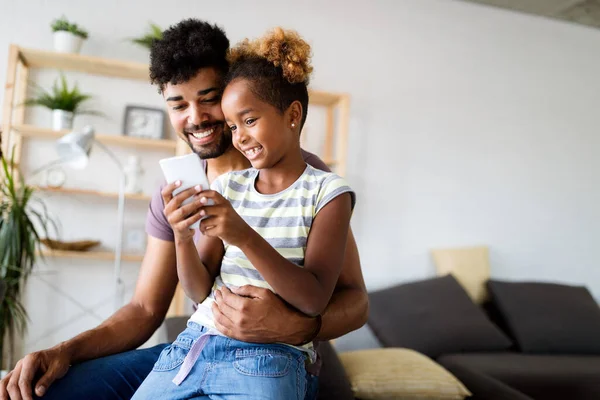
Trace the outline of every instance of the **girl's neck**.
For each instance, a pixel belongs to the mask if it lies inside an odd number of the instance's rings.
[[[268,168],[260,169],[258,176],[255,182],[255,187],[258,192],[264,194],[273,194],[278,193],[286,189],[294,183],[302,174],[306,168],[306,164],[303,158],[299,145],[298,147],[288,153],[272,167]]]
[[[215,158],[207,159],[207,174],[210,183],[219,176],[228,172],[247,169],[251,167],[251,164],[245,156],[231,145],[225,152],[223,155]]]

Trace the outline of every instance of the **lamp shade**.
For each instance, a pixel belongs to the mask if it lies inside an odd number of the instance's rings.
[[[80,131],[74,131],[67,134],[62,137],[57,141],[56,148],[58,155],[63,162],[70,167],[77,169],[82,169],[86,167],[89,159],[89,155],[94,141],[94,129],[90,126],[86,126]]]

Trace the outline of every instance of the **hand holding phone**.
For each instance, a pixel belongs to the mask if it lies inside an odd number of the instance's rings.
[[[172,183],[179,180],[182,184],[171,193],[175,196],[183,191],[199,185],[205,190],[210,189],[210,185],[201,161],[198,155],[192,153],[187,155],[171,157],[159,160],[159,163],[168,184]],[[194,200],[194,195],[182,201],[182,206],[186,205]],[[191,224],[190,229],[197,229],[201,221]],[[209,201],[208,205],[212,205],[212,201]]]

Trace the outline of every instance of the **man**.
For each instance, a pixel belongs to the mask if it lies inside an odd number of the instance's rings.
[[[165,216],[178,208],[184,198],[170,195],[175,186],[167,185],[152,198],[147,220],[148,243],[133,299],[100,325],[52,348],[27,355],[0,383],[0,399],[27,400],[41,396],[45,399],[129,399],[152,368],[165,344],[142,350],[134,350],[148,340],[163,321],[178,283],[173,233]],[[158,86],[166,103],[170,120],[179,137],[188,143],[195,153],[205,160],[210,182],[223,173],[248,168],[250,164],[243,155],[233,148],[220,106],[222,80],[228,68],[226,57],[229,42],[222,30],[207,23],[196,20],[185,20],[165,31],[163,39],[154,43],[151,52],[150,74],[152,82]],[[333,296],[319,323],[318,318],[310,318],[290,308],[271,291],[254,287],[242,287],[234,293],[227,291],[217,298],[218,307],[214,310],[217,326],[224,334],[242,341],[268,343],[272,342],[301,343],[314,339],[323,341],[338,337],[362,326],[366,322],[368,303],[355,242],[350,233],[347,246],[343,269]],[[305,161],[322,168],[326,168],[318,158],[307,153]],[[309,375],[309,381],[314,389],[316,380]],[[309,398],[314,398],[315,392],[313,388]]]

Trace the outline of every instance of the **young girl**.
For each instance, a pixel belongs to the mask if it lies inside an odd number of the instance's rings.
[[[214,180],[211,190],[201,191],[199,200],[203,205],[197,215],[198,219],[204,217],[200,226],[201,236],[195,248],[193,242],[177,248],[178,276],[186,293],[198,306],[185,331],[162,353],[153,370],[135,394],[133,399],[186,399],[190,398],[247,399],[304,399],[306,392],[305,364],[316,359],[312,343],[294,346],[290,344],[252,344],[228,338],[216,329],[212,313],[216,291],[223,287],[258,286],[271,289],[292,306],[311,316],[318,316],[328,304],[341,269],[355,195],[341,177],[309,167],[302,159],[299,137],[305,121],[308,104],[307,86],[310,72],[310,47],[294,32],[277,29],[259,40],[242,43],[231,51],[231,68],[226,80],[221,104],[235,147],[249,159],[254,168],[228,173]]]

